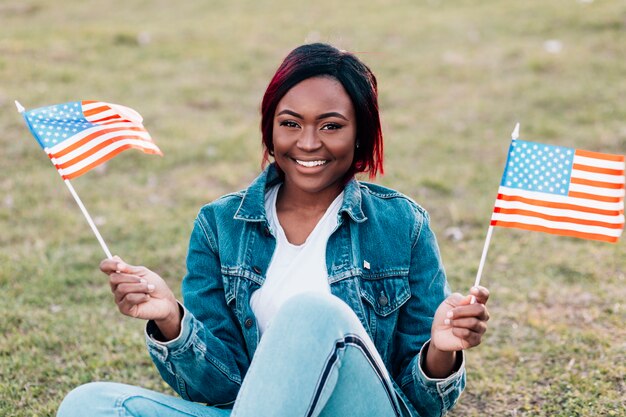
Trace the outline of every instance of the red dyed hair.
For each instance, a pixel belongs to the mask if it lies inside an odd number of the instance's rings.
[[[320,76],[329,76],[340,82],[350,97],[356,113],[356,145],[353,163],[346,175],[346,179],[352,178],[357,172],[367,172],[370,178],[374,178],[378,173],[383,174],[383,137],[379,114],[377,84],[376,78],[370,69],[353,54],[323,43],[314,43],[300,46],[289,53],[277,70],[269,84],[264,95],[261,108],[262,118],[261,122],[262,140],[264,148],[263,165],[269,162],[269,156],[273,156],[273,124],[277,105],[284,95],[295,85],[308,78]]]

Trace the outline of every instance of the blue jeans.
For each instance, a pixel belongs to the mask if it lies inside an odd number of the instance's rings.
[[[233,410],[227,410],[192,402],[176,397],[124,384],[97,382],[80,386],[68,394],[59,408],[58,417],[90,416],[94,417],[115,416],[212,417],[323,416],[357,416],[370,417],[401,416],[398,404],[389,376],[371,340],[353,311],[342,300],[330,295],[305,294],[294,297],[285,304],[264,334],[236,399]]]

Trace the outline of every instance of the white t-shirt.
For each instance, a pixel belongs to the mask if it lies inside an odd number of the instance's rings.
[[[343,192],[332,202],[304,243],[300,245],[293,245],[288,241],[277,216],[276,207],[276,201],[280,184],[270,189],[265,196],[265,207],[270,227],[277,241],[275,250],[266,274],[265,281],[261,288],[252,293],[250,302],[251,308],[255,315],[261,334],[268,328],[273,318],[285,301],[295,295],[306,292],[314,292],[330,294],[326,264],[326,247],[328,239],[338,224],[337,216],[343,200]]]

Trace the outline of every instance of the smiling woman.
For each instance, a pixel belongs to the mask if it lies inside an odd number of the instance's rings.
[[[120,313],[146,320],[147,348],[162,377],[182,398],[117,383],[91,383],[75,389],[64,400],[57,414],[62,417],[90,415],[177,416],[441,416],[453,407],[465,385],[464,350],[480,344],[489,316],[485,305],[490,294],[484,287],[472,288],[471,295],[450,294],[435,238],[429,227],[429,215],[417,204],[397,191],[355,180],[354,173],[367,172],[372,178],[382,170],[382,135],[378,111],[376,79],[368,67],[351,54],[321,43],[298,47],[284,59],[268,87],[262,102],[262,129],[265,162],[274,159],[244,192],[229,194],[200,209],[190,241],[186,274],[182,284],[184,304],[177,301],[163,279],[146,267],[130,266],[119,258],[103,260],[99,268],[108,276]]]

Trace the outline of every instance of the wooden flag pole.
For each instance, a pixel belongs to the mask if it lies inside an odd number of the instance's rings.
[[[109,249],[96,226],[90,215],[69,180],[65,179],[64,178],[64,182],[78,205],[92,230],[106,255],[110,259],[113,257]],[[25,109],[17,100],[15,102],[18,112],[22,114],[24,113]],[[51,159],[53,164],[56,165],[54,159]],[[62,173],[59,169],[59,172],[62,176]]]
[[[486,258],[488,252],[489,246],[493,231],[493,226],[490,224],[487,234],[481,257],[480,261],[479,266],[475,280],[474,287],[479,286]],[[519,138],[519,132],[520,124],[517,122],[510,139],[514,140]],[[472,295],[472,305],[476,300]]]
[[[475,281],[474,286],[475,287],[479,286],[482,274],[483,269],[488,251],[489,246],[491,238],[493,231],[493,226],[490,225],[488,229],[487,235],[484,246],[478,270]]]
[[[108,259],[112,259],[112,255],[107,245],[101,235],[98,229],[72,185],[69,180],[65,179],[64,182],[78,205],[97,239],[106,255]]]

